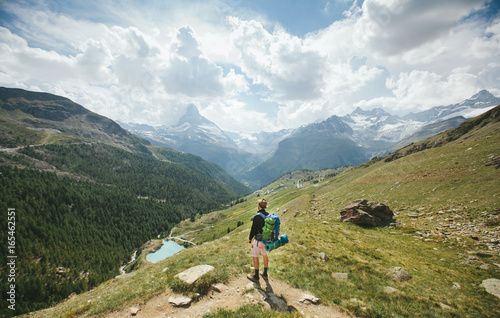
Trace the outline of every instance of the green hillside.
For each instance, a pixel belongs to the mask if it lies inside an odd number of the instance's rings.
[[[15,312],[8,310],[5,297],[0,302],[3,315],[21,314],[50,306],[66,298],[71,294],[84,292],[117,275],[119,267],[130,258],[131,254],[148,240],[169,232],[178,221],[219,209],[247,193],[249,189],[228,175],[223,169],[196,156],[176,152],[160,147],[156,147],[124,130],[111,120],[89,111],[65,98],[49,94],[13,89],[0,88],[0,203],[3,211],[16,210],[15,235],[7,235],[7,218],[2,218],[0,241],[4,249],[1,258],[2,281],[7,281],[7,240],[16,239],[16,255],[19,259],[15,275],[17,308]],[[0,290],[6,296],[9,285],[2,283]]]
[[[287,174],[231,208],[196,217],[194,221],[186,220],[180,223],[173,233],[201,243],[154,265],[140,258],[136,276],[116,282],[108,282],[100,286],[92,293],[78,295],[47,311],[32,316],[95,316],[145,301],[165,291],[165,286],[178,291],[178,282],[174,275],[194,265],[210,264],[216,267],[216,274],[211,277],[212,281],[230,280],[251,272],[251,257],[247,241],[251,219],[256,211],[256,200],[264,195],[270,204],[268,211],[279,213],[282,220],[282,232],[289,236],[290,244],[270,253],[270,276],[309,291],[326,304],[335,305],[361,317],[499,317],[498,297],[488,293],[480,285],[483,280],[490,278],[500,279],[499,237],[500,233],[500,171],[496,167],[500,153],[500,125],[498,108],[431,139],[410,146],[386,158],[379,158],[337,174],[305,171]],[[385,203],[394,211],[397,225],[383,228],[366,228],[339,222],[339,212],[347,203],[360,198]],[[389,271],[392,266],[403,267],[413,278],[401,283],[390,276]],[[205,317],[238,317],[240,313],[224,310]],[[336,279],[333,273],[345,273],[349,278],[345,281]],[[266,317],[287,316],[266,309]],[[319,252],[328,254],[329,261],[320,260]],[[253,306],[254,317],[263,310]],[[252,306],[246,306],[245,310],[251,316]],[[99,302],[89,301],[99,298]]]

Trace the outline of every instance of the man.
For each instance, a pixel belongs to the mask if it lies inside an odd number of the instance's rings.
[[[267,252],[265,249],[265,245],[262,240],[262,235],[263,229],[265,222],[265,217],[270,214],[265,210],[267,207],[267,201],[264,199],[259,199],[258,202],[258,213],[254,216],[252,225],[249,237],[249,243],[252,243],[252,239],[254,239],[251,249],[255,271],[255,275],[247,275],[248,279],[254,282],[259,283],[259,253],[261,253],[263,257],[264,267],[264,271],[261,276],[265,279],[269,278],[268,277],[268,259]]]

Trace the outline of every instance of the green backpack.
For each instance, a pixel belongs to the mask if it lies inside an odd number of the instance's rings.
[[[265,220],[265,223],[263,229],[262,235],[263,241],[267,242],[272,241],[270,242],[277,240],[279,236],[280,222],[279,217],[275,214],[269,214],[266,218],[263,214],[259,212],[258,214],[262,216]]]

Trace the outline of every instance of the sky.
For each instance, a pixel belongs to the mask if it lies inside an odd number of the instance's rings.
[[[201,114],[226,131],[239,132],[277,131],[348,114],[358,107],[367,110],[379,107],[393,114],[401,115],[460,102],[485,88],[500,97],[500,1],[468,0],[302,0],[214,0],[198,1],[164,0],[120,1],[102,0],[12,1],[0,0],[0,86],[47,92],[67,97],[92,111],[121,122],[155,125],[175,125],[190,104],[196,105]]]

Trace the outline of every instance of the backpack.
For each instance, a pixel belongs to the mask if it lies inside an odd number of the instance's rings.
[[[280,228],[280,220],[277,214],[269,214],[268,216],[264,216],[264,214],[260,212],[257,214],[264,218],[265,224],[263,228],[262,237],[264,242],[273,242],[277,240],[278,240],[279,236]]]

